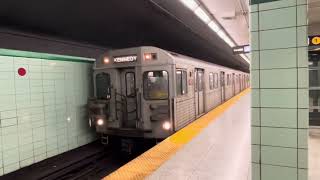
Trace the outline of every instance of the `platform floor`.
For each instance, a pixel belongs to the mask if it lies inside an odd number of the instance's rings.
[[[155,180],[204,180],[208,179],[229,180],[251,180],[251,173],[250,122],[250,91],[246,90],[240,94],[203,116],[185,128],[181,130],[154,147],[108,176],[103,179],[107,180],[122,179],[138,180],[142,179]],[[309,134],[309,180],[320,180],[320,127],[310,127]]]
[[[233,106],[229,108],[212,123],[209,124],[199,135],[194,138],[181,149],[169,160],[163,164],[152,174],[146,179],[151,180],[194,180],[199,179],[203,180],[208,179],[231,180],[248,180],[251,178],[250,165],[250,116],[250,93],[248,93],[239,99]]]

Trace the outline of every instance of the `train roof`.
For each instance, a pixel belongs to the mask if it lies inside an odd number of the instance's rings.
[[[227,69],[231,70],[245,73],[245,72],[238,70],[227,67],[213,63],[208,61],[202,60],[188,56],[184,55],[174,52],[167,50],[162,49],[157,47],[147,46],[143,46],[140,48],[147,47],[156,48],[161,50],[167,53],[172,56],[174,57],[172,58],[177,58],[177,57],[182,59],[185,60],[197,61],[203,63],[217,66],[218,67]]]
[[[169,56],[173,58],[174,59],[184,60],[188,60],[191,62],[197,61],[198,62],[210,65],[214,65],[220,68],[223,68],[239,72],[245,73],[247,73],[236,69],[234,69],[220,65],[213,63],[208,61],[202,60],[188,56],[184,55],[174,52],[167,50],[152,46],[137,46],[139,47],[134,47],[118,49],[114,49],[109,51],[109,53],[113,51],[115,52],[124,51],[132,51],[136,49],[140,50],[138,51],[142,51],[145,49],[156,49],[165,53]]]

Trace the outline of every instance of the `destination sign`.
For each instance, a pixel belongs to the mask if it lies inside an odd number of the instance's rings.
[[[116,63],[120,63],[131,62],[136,62],[137,60],[137,56],[135,55],[129,55],[131,56],[126,56],[114,57],[114,60],[112,60]]]

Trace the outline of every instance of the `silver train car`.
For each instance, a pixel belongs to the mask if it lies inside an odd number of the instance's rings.
[[[96,131],[102,135],[102,138],[112,135],[126,137],[165,138],[184,127],[196,119],[250,86],[249,78],[249,74],[236,70],[167,51],[154,47],[137,47],[125,49],[112,50],[96,61],[94,65],[94,85],[95,97],[88,100],[89,117],[90,125],[96,128]]]

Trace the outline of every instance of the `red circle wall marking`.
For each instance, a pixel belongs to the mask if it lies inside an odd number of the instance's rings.
[[[18,70],[18,74],[21,76],[25,76],[26,74],[26,69],[24,68],[19,68]]]

